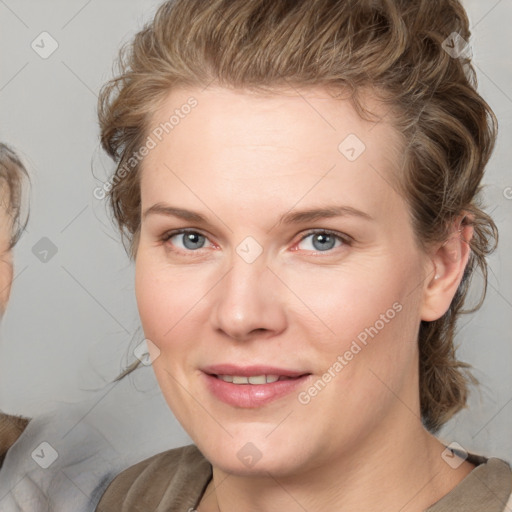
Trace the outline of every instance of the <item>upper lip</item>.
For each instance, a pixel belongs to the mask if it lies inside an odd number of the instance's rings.
[[[231,364],[219,364],[203,367],[202,371],[208,374],[215,375],[247,376],[245,377],[264,375],[273,375],[291,377],[297,377],[308,374],[310,373],[306,371],[294,370],[263,365],[238,366]]]

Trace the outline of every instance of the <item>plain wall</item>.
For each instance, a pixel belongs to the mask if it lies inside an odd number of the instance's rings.
[[[114,167],[99,150],[96,105],[98,89],[111,75],[112,65],[120,44],[128,40],[154,12],[158,2],[147,0],[86,1],[82,0],[8,0],[0,3],[0,139],[18,149],[27,164],[32,181],[30,222],[15,251],[15,279],[10,303],[1,327],[0,358],[0,410],[34,416],[61,402],[74,402],[88,397],[116,375],[130,356],[130,348],[142,339],[134,297],[133,268],[106,213],[106,202],[94,198],[93,191]],[[456,440],[467,449],[512,459],[512,265],[510,255],[512,251],[512,122],[512,64],[510,60],[512,5],[510,1],[466,0],[472,24],[472,44],[480,91],[494,109],[501,125],[497,147],[487,172],[485,200],[501,232],[499,250],[491,257],[488,296],[480,312],[461,320],[458,335],[460,358],[474,365],[481,390],[472,393],[469,409],[460,414],[443,429],[442,436],[449,442]],[[33,40],[39,41],[39,51],[48,51],[54,43],[46,36],[37,37],[46,30],[58,44],[57,50],[45,60],[30,47]],[[155,417],[164,417],[163,400],[155,410]],[[49,261],[41,261],[42,250],[48,250]]]

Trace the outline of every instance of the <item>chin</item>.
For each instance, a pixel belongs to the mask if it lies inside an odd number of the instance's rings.
[[[240,476],[265,477],[271,476],[276,477],[282,477],[297,473],[300,469],[304,469],[308,458],[302,445],[299,453],[297,446],[301,444],[287,436],[287,442],[283,442],[282,433],[273,440],[264,437],[268,435],[268,427],[264,434],[251,436],[246,434],[232,437],[227,436],[221,440],[211,438],[205,441],[206,438],[198,439],[195,443],[203,454],[213,466],[227,473]]]

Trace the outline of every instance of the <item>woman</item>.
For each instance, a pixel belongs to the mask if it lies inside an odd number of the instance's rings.
[[[167,426],[156,424],[149,428],[143,422],[147,415],[161,409],[161,398],[153,393],[136,396],[133,379],[123,379],[79,402],[58,404],[48,407],[47,411],[31,419],[0,413],[0,512],[69,512],[90,512],[94,510],[109,481],[125,468],[168,447],[165,439]],[[22,202],[28,175],[20,159],[11,149],[0,143],[0,254],[0,315],[4,310],[8,302],[13,276],[12,249],[20,236],[27,219]],[[138,445],[127,453],[125,448],[130,437],[138,437]],[[137,375],[136,383],[148,390],[148,376]],[[124,400],[129,395],[131,400]]]
[[[23,181],[28,177],[27,172],[24,166],[14,151],[4,144],[0,143],[0,192],[1,196],[0,215],[0,319],[3,315],[9,298],[13,277],[12,249],[21,235],[26,219],[21,214],[21,197]],[[0,413],[0,468],[8,450],[20,436],[28,424],[29,419]]]
[[[144,396],[144,404],[140,398],[116,408],[115,419],[110,416],[115,404],[131,390],[133,396],[133,381],[126,379],[121,383],[116,383],[101,392],[101,399],[96,395],[80,402],[51,407],[48,411],[31,419],[0,413],[0,512],[21,512],[58,511],[89,512],[94,509],[108,482],[123,469],[137,461],[161,450],[151,438],[139,440],[138,446],[129,453],[123,453],[128,433],[141,433],[142,419],[135,416],[156,410],[154,397]],[[21,160],[12,149],[0,142],[0,319],[6,307],[10,293],[13,276],[12,250],[22,233],[28,219],[24,209],[23,198],[28,180],[28,174]],[[164,439],[164,428],[157,425],[150,429],[144,428],[144,434],[156,438]],[[121,426],[114,436],[109,430],[113,425]]]
[[[494,114],[476,91],[474,75],[465,45],[470,35],[465,11],[457,0],[369,1],[329,0],[289,2],[285,0],[176,0],[165,3],[124,54],[120,74],[102,90],[99,109],[102,145],[119,166],[108,187],[113,213],[135,260],[137,302],[153,367],[165,399],[195,444],[157,455],[126,470],[111,483],[96,509],[103,512],[139,510],[260,511],[280,510],[503,511],[511,493],[512,473],[507,462],[449,449],[433,435],[465,405],[470,377],[465,364],[456,360],[453,342],[456,319],[461,314],[472,273],[479,267],[484,274],[497,234],[493,221],[477,206],[479,186],[496,137]]]

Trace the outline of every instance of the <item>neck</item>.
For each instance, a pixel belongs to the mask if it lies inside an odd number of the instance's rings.
[[[299,474],[276,478],[270,474],[266,477],[251,477],[228,474],[217,468],[213,468],[213,477],[198,510],[202,512],[235,512],[241,509],[251,512],[275,512],[285,510],[289,512],[319,512],[329,509],[345,512],[356,510],[378,510],[382,512],[419,512],[425,510],[453,489],[474,467],[466,462],[454,470],[440,458],[445,446],[425,430],[418,419],[411,411],[401,406],[402,414],[393,421],[388,417],[387,426],[382,424],[357,448],[334,454],[328,463]]]

